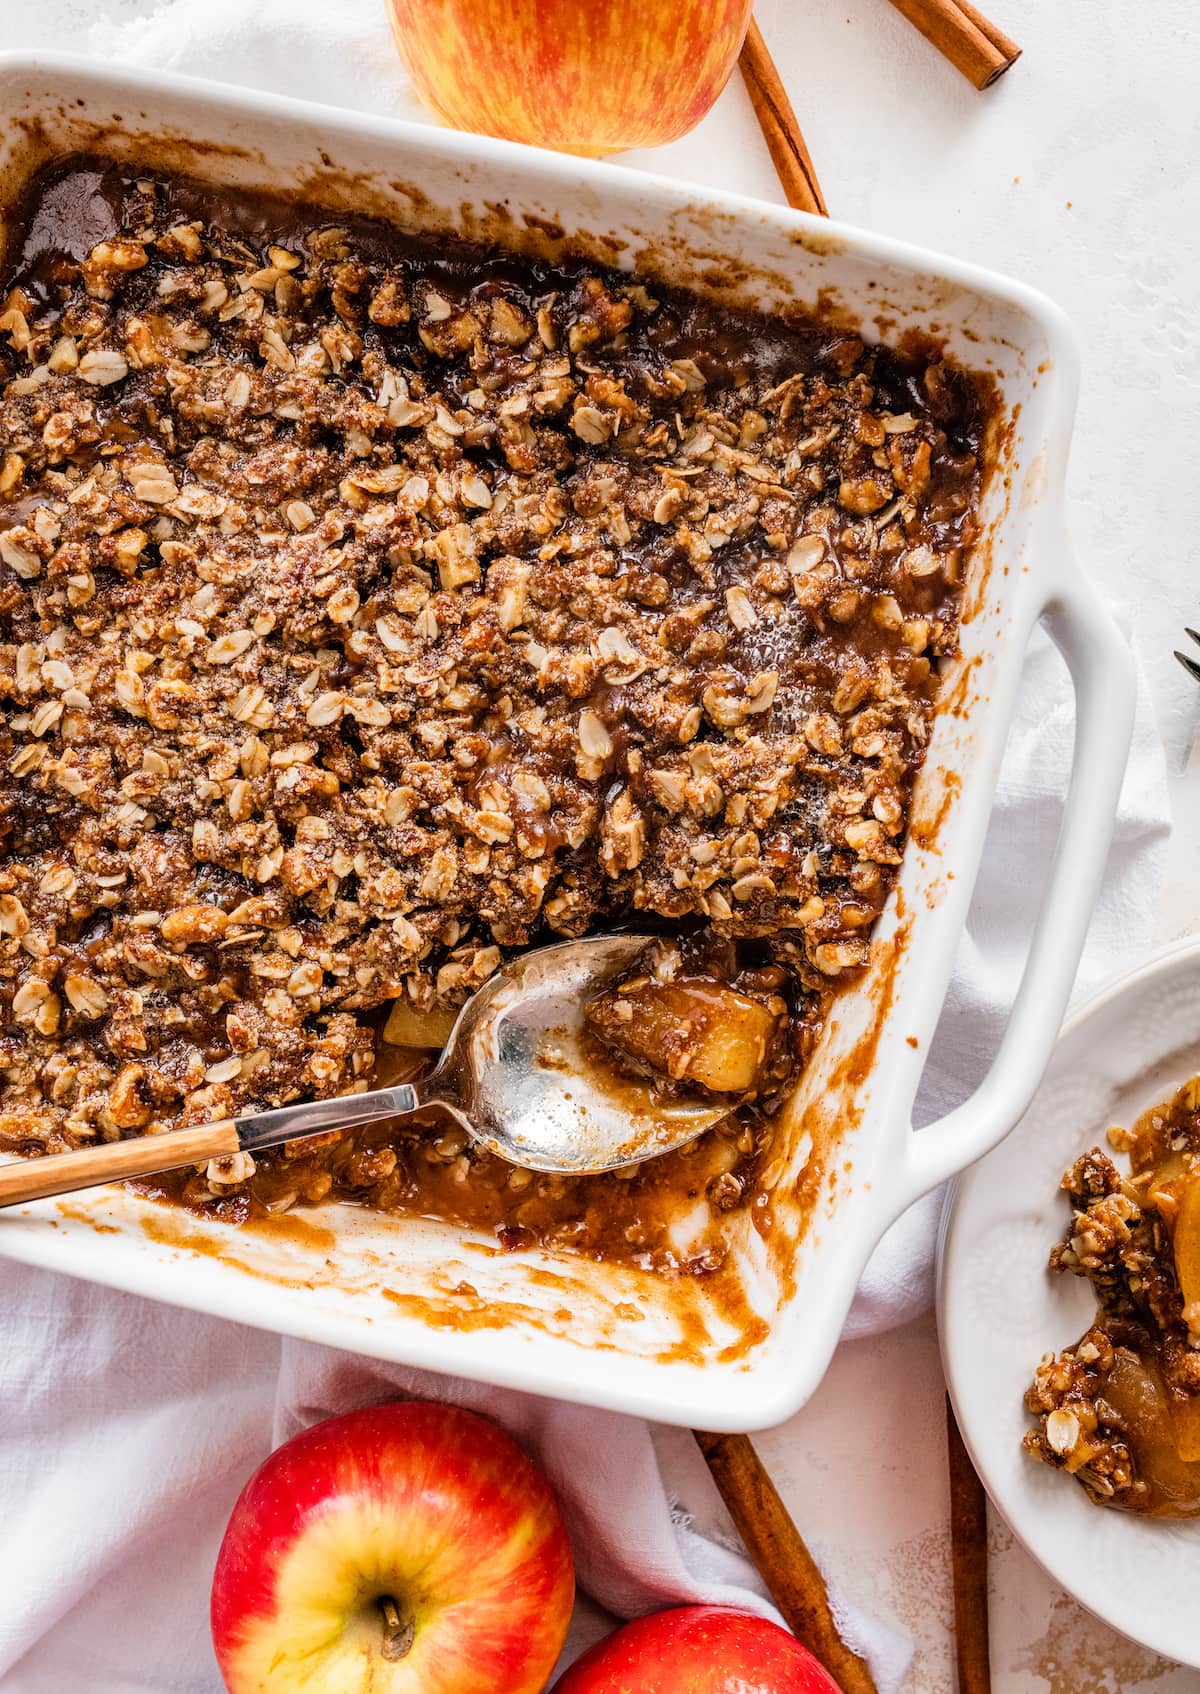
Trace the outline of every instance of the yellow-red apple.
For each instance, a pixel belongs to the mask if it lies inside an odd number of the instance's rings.
[[[753,0],[388,0],[394,34],[420,96],[452,127],[577,153],[598,154],[668,142],[686,133],[708,112],[734,68],[749,22]]]
[[[552,1694],[840,1694],[839,1686],[808,1650],[780,1626],[751,1614],[709,1607],[685,1607],[653,1614],[625,1625],[578,1660],[557,1683]]]
[[[572,1556],[557,1505],[543,1476],[506,1433],[489,1420],[456,1408],[412,1402],[370,1408],[318,1423],[275,1451],[250,1479],[235,1506],[217,1559],[210,1615],[218,1663],[230,1694],[538,1694],[556,1663],[569,1625],[574,1589]]]

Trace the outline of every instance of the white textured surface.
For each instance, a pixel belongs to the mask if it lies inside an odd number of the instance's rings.
[[[994,0],[998,19],[1026,46],[1026,56],[1004,82],[981,97],[937,58],[883,0],[760,0],[759,17],[798,108],[831,206],[846,217],[1018,273],[1056,296],[1077,320],[1085,347],[1085,380],[1072,483],[1076,543],[1089,566],[1123,600],[1151,679],[1172,772],[1178,826],[1172,876],[1157,927],[1165,937],[1197,925],[1200,779],[1188,769],[1199,696],[1169,656],[1180,625],[1200,613],[1190,497],[1200,441],[1200,342],[1195,311],[1200,255],[1195,67],[1200,36],[1193,0]],[[930,1319],[904,1332],[843,1348],[821,1392],[793,1423],[763,1439],[762,1448],[806,1533],[831,1562],[847,1595],[911,1628],[919,1639],[912,1694],[942,1694],[952,1688],[941,1378]],[[1200,1679],[1126,1645],[1065,1601],[1000,1526],[993,1524],[993,1654],[996,1694],[1072,1694],[1123,1689],[1197,1690]],[[659,168],[778,199],[778,190],[740,87],[734,84],[695,135],[654,158]],[[80,48],[97,27],[98,10],[75,0],[0,0],[0,45]],[[105,12],[115,23],[152,14],[150,0],[113,0]],[[364,105],[388,94],[375,58],[364,70]],[[685,1438],[670,1436],[681,1468],[691,1462]],[[303,50],[281,30],[281,61]],[[307,93],[320,94],[319,65],[309,65]],[[702,1476],[692,1470],[698,1509],[707,1509]]]

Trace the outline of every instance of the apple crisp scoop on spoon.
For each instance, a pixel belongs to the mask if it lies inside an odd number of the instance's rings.
[[[634,995],[638,1031],[653,1029],[651,1017],[670,1018],[693,1032],[696,1091],[690,1098],[630,1077],[608,1063],[591,1029],[604,1027],[603,991],[637,963],[654,941],[651,936],[618,934],[559,943],[524,954],[489,979],[461,1009],[434,1072],[422,1079],[361,1093],[303,1102],[147,1136],[0,1166],[0,1207],[192,1164],[437,1107],[450,1112],[476,1142],[509,1162],[540,1172],[590,1175],[654,1158],[694,1139],[731,1111],[748,1091],[768,1041],[762,1005],[716,983],[685,1006],[678,997],[652,1009],[645,995]]]

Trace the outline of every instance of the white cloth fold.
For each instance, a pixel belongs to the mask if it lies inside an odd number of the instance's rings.
[[[638,1421],[439,1379],[276,1338],[22,1267],[4,1266],[0,1325],[0,1684],[7,1694],[59,1694],[85,1680],[90,1694],[218,1694],[219,1681],[207,1639],[207,1589],[223,1523],[247,1475],[275,1442],[328,1413],[400,1394],[450,1398],[498,1416],[548,1468],[571,1529],[582,1588],[609,1612],[628,1617],[663,1604],[700,1600],[770,1611],[754,1573],[740,1554],[698,1534],[675,1509],[660,1459],[670,1448]],[[964,1096],[986,1067],[1017,979],[1039,868],[1052,848],[1069,757],[1072,707],[1064,672],[1041,638],[1031,650],[979,889],[922,1095],[926,1120]],[[419,117],[392,49],[379,0],[260,0],[251,8],[242,0],[112,0],[108,10],[71,42],[115,62],[181,70],[393,115]],[[1147,946],[1168,826],[1163,761],[1143,686],[1134,751],[1108,871],[1080,979],[1089,987]],[[845,1333],[858,1336],[901,1322],[929,1304],[937,1196],[900,1219],[871,1262]],[[898,1694],[907,1672],[912,1644],[884,1622],[847,1613],[846,1632],[869,1655],[883,1694]],[[572,1633],[572,1653],[597,1634],[605,1616],[583,1604]]]

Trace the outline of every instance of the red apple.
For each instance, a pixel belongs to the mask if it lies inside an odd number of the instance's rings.
[[[687,1607],[656,1613],[625,1625],[578,1660],[557,1683],[552,1694],[842,1694],[837,1684],[807,1649],[778,1625],[750,1614],[710,1607]]]
[[[577,153],[597,154],[666,142],[685,134],[708,112],[733,70],[748,26],[753,0],[389,0],[393,31],[418,91],[443,121],[453,127]]]
[[[572,1556],[561,1518],[546,1480],[508,1435],[489,1420],[456,1408],[409,1402],[360,1410],[319,1423],[276,1450],[250,1479],[235,1506],[217,1558],[210,1615],[217,1660],[231,1694],[540,1694],[556,1662],[569,1625],[574,1589]]]

